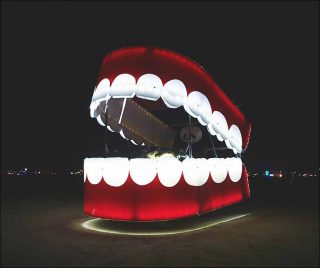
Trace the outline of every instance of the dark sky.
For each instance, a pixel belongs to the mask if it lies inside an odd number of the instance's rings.
[[[170,2],[74,2],[1,2],[1,169],[26,166],[71,167],[81,165],[84,157],[97,155],[103,156],[103,129],[89,115],[89,106],[100,65],[105,54],[111,50],[130,45],[150,44],[175,50],[192,58],[205,67],[230,98],[236,103],[253,124],[251,140],[243,161],[251,168],[295,168],[318,169],[319,141],[319,1],[269,2]]]

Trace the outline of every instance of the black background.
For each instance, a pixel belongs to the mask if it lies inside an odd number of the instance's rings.
[[[175,50],[197,61],[207,70],[226,93],[240,108],[253,125],[250,143],[244,161],[249,169],[296,169],[309,170],[318,168],[319,142],[319,1],[269,2],[118,2],[9,2],[1,1],[1,169],[20,167],[52,167],[59,168],[81,167],[84,157],[103,155],[103,128],[89,116],[89,106],[100,65],[106,53],[123,46],[146,44],[155,45]]]

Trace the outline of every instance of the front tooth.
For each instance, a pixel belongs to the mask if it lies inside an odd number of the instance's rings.
[[[242,173],[242,162],[240,158],[229,158],[228,161],[228,170],[230,178],[233,182],[237,182],[241,179]]]
[[[220,134],[222,139],[225,140],[228,138],[228,125],[226,119],[223,114],[218,111],[214,111],[211,118],[211,122],[210,123],[215,131],[219,134]],[[217,138],[221,141],[223,141],[219,139],[220,138]]]
[[[192,186],[200,186],[206,183],[207,180],[209,176],[209,172],[207,159],[202,158],[198,159],[192,158],[188,158],[183,161],[182,164],[184,178],[187,183]]]
[[[93,98],[92,100],[96,101],[94,100],[104,99],[108,96],[110,88],[110,83],[109,79],[105,78],[106,79],[101,80],[97,87],[96,88],[95,92],[94,90]]]
[[[153,74],[144,74],[138,79],[137,84],[136,91],[135,93],[137,97],[144,99],[155,101],[159,99],[161,95],[161,92],[163,88],[163,85],[161,79],[157,76]]]
[[[157,171],[157,169],[156,160],[145,158],[136,158],[130,160],[130,174],[133,181],[137,184],[142,186],[148,184],[153,181],[156,175]]]
[[[129,171],[129,162],[128,158],[113,157],[111,158],[105,158],[103,164],[103,170],[102,174],[105,182],[109,185],[114,187],[118,187],[124,184],[126,181],[128,177]]]
[[[200,124],[205,125],[209,123],[210,122],[210,118],[212,111],[211,106],[209,101],[205,95],[198,91],[192,91],[188,96],[184,103],[184,107],[187,112],[192,116],[196,118],[197,118],[200,123]]]
[[[209,160],[208,158],[209,167],[211,175],[212,178],[215,183],[221,183],[226,179],[228,168],[228,164],[226,159],[220,158],[210,158]]]
[[[111,86],[110,91],[110,96],[114,97],[115,98],[119,98],[132,97],[134,96],[136,84],[135,83],[135,79],[132,75],[128,74],[119,74],[114,80]]]
[[[172,187],[176,185],[179,181],[181,177],[182,171],[182,165],[180,161],[174,157],[167,157],[165,158],[160,158],[158,161],[158,176],[161,183],[163,185],[167,187]]]
[[[103,158],[88,158],[86,162],[86,166],[87,174],[88,179],[91,184],[97,184],[101,181],[102,177]]]
[[[179,80],[175,79],[169,81],[165,84],[161,93],[161,97],[168,108],[177,108],[183,105],[184,102],[187,96],[187,91],[185,86],[183,82]]]
[[[242,137],[241,132],[238,126],[237,126],[233,124],[230,128],[228,132],[228,138],[230,141],[230,143],[234,149],[235,148],[238,152],[241,152],[242,144]]]

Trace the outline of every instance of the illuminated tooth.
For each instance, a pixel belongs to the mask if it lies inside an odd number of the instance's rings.
[[[226,159],[220,158],[210,158],[209,160],[208,158],[208,163],[211,175],[212,178],[215,183],[221,183],[226,179],[228,168],[228,164]]]
[[[206,183],[207,180],[209,176],[209,171],[207,159],[201,158],[197,159],[193,158],[188,158],[184,160],[183,159],[182,165],[184,178],[187,183],[192,186],[200,186]]]
[[[217,134],[210,123],[207,125],[207,128],[210,134],[213,135],[217,135]]]
[[[110,96],[116,98],[122,98],[129,97],[133,97],[135,93],[135,89],[136,85],[135,83],[135,79],[132,75],[128,74],[119,74],[114,80],[111,86],[110,91]]]
[[[90,114],[91,118],[96,118],[97,114],[98,114],[97,112],[97,108],[99,104],[98,102],[94,101],[92,101],[90,105]]]
[[[128,139],[124,134],[122,128],[119,133],[124,139],[128,140]]]
[[[88,179],[91,184],[97,184],[101,181],[102,177],[103,158],[88,158],[86,162],[86,170]]]
[[[230,143],[229,140],[225,140],[225,141],[227,148],[232,149],[233,149],[233,148]]]
[[[134,140],[130,140],[132,144],[133,143],[134,145],[138,145]]]
[[[196,91],[192,91],[187,97],[184,103],[184,107],[187,112],[188,113],[192,116],[198,119],[199,123],[203,125],[210,123],[212,110],[211,107],[210,103],[205,95],[200,92]]]
[[[228,138],[232,147],[236,149],[237,152],[241,152],[242,150],[242,137],[241,132],[238,126],[237,126],[233,124],[230,128],[228,132]]]
[[[163,88],[163,85],[161,79],[157,76],[153,74],[144,74],[138,79],[136,89],[135,95],[140,98],[155,101],[159,99],[161,95],[161,92]]]
[[[92,100],[95,101],[101,99],[106,99],[109,93],[110,87],[110,83],[109,79],[105,78],[106,79],[101,80],[97,87],[96,88],[94,92]]]
[[[128,177],[129,171],[129,161],[127,158],[113,157],[111,158],[105,158],[103,164],[103,169],[102,173],[104,180],[107,184],[111,186],[118,187],[124,184],[126,181]]]
[[[142,186],[148,184],[153,181],[156,175],[157,171],[157,165],[156,160],[151,159],[147,158],[136,158],[130,160],[130,174],[133,181],[137,184]]]
[[[107,126],[107,129],[112,132],[116,132],[113,130],[112,130],[110,126]]]
[[[158,176],[161,183],[163,185],[167,187],[172,187],[176,185],[179,181],[182,173],[182,165],[180,161],[174,157],[170,157],[160,158],[158,161]]]
[[[96,118],[99,124],[103,126],[105,126],[105,116],[104,115],[100,113],[101,114],[98,114],[97,118]]]
[[[228,164],[228,170],[230,178],[233,182],[237,182],[241,179],[242,173],[242,162],[240,158],[230,158],[227,160]]]
[[[86,157],[84,160],[83,172],[84,176],[84,183],[86,181],[87,169],[86,165],[87,159]]]
[[[187,91],[185,86],[182,81],[175,79],[169,81],[165,84],[161,93],[161,97],[168,108],[177,108],[183,105],[184,102],[187,96]]]
[[[217,137],[220,140],[218,141],[226,140],[228,137],[228,125],[226,120],[223,114],[218,111],[214,111],[212,114],[211,120],[210,124],[214,131],[219,134]],[[220,134],[220,138],[219,136]]]

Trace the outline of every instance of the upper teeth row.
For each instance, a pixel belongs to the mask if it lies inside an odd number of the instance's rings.
[[[171,80],[164,84],[164,85],[159,77],[153,74],[144,74],[136,81],[132,75],[128,74],[119,74],[114,80],[110,87],[110,80],[106,78],[101,81],[95,89],[90,107],[90,111],[91,117],[101,118],[101,114],[96,112],[98,107],[101,102],[107,102],[111,97],[116,98],[132,98],[136,96],[139,98],[155,101],[161,97],[166,106],[170,108],[177,108],[183,106],[186,112],[193,117],[198,119],[199,123],[206,126],[211,135],[216,135],[219,141],[224,141],[229,149],[232,149],[235,154],[242,152],[242,136],[239,127],[233,123],[228,130],[228,125],[225,116],[219,111],[212,111],[210,103],[206,96],[202,93],[198,91],[192,91],[189,95],[183,82],[177,79]],[[101,120],[97,122],[101,123]]]
[[[141,158],[132,159],[116,157],[109,158],[86,158],[84,161],[84,180],[88,179],[91,184],[97,184],[103,179],[109,186],[118,187],[125,183],[129,175],[135,183],[142,186],[151,183],[157,175],[162,185],[166,187],[173,187],[178,183],[181,177],[182,173],[185,180],[190,186],[200,186],[206,183],[210,174],[214,182],[219,183],[223,182],[226,178],[228,172],[231,181],[238,182],[242,176],[242,162],[240,158],[213,158],[209,159],[199,158],[187,158],[181,162],[177,159],[173,157],[166,157],[157,159]]]

